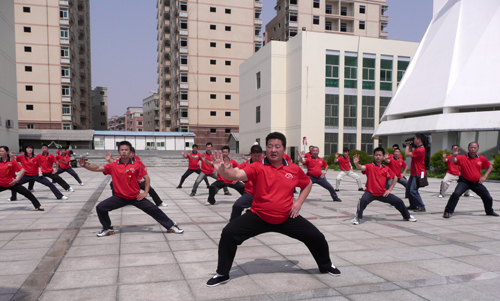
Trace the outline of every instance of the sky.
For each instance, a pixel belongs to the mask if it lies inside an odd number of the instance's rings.
[[[157,91],[157,39],[156,0],[90,0],[90,6],[91,30],[92,86],[108,87],[108,118],[112,115],[123,115],[127,107],[134,106],[142,107],[142,100],[150,95],[149,90]],[[389,39],[420,42],[432,18],[432,0],[387,0],[389,21],[387,29],[389,33]],[[263,24],[267,24],[275,15],[274,7],[277,0],[263,0]]]

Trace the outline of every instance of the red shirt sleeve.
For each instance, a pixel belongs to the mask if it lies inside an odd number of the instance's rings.
[[[310,161],[311,160],[307,158],[303,161],[305,161],[304,164],[305,166],[309,168]]]
[[[487,157],[485,157],[481,155],[480,158],[482,162],[482,166],[484,169],[488,169],[489,168],[491,164],[486,158]]]
[[[388,179],[392,179],[397,175],[390,169],[392,168],[387,168],[387,173],[389,177],[388,178]]]
[[[295,165],[297,170],[298,180],[298,186],[300,189],[304,189],[311,181],[310,179],[298,165]]]
[[[325,160],[322,159],[323,165],[322,164],[323,168],[326,168],[328,165]]]
[[[141,162],[141,164],[139,164],[139,169],[137,175],[138,180],[146,175],[147,175],[147,173],[144,167],[146,166]]]
[[[249,164],[248,166],[243,169],[246,174],[249,181],[255,181],[256,178],[258,173],[258,165],[261,165],[259,164]]]
[[[14,167],[15,172],[19,172],[22,168],[20,164],[16,161],[10,161],[12,162],[12,166]]]
[[[405,168],[407,167],[407,165],[405,161],[401,159],[402,161],[402,167]]]
[[[365,170],[364,171],[362,170],[361,169],[362,173],[362,174],[366,174],[373,166],[372,164],[365,164],[367,165],[363,165],[361,166],[365,166]]]
[[[112,173],[111,172],[112,167],[110,166],[111,164],[112,163],[108,164],[107,164],[102,167],[104,167],[104,171],[103,173],[104,175],[108,175]]]

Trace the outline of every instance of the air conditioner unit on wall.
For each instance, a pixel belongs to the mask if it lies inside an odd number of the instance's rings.
[[[13,120],[8,120],[10,119],[6,120],[6,126],[7,128],[11,128],[15,125],[14,124]]]

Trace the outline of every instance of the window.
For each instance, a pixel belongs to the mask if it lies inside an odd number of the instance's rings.
[[[142,121],[138,121],[138,125],[143,125],[143,122]]]
[[[225,12],[227,14],[231,14],[231,9],[227,9],[226,7]]]
[[[22,28],[24,29],[24,32],[29,33],[31,33],[31,27],[24,26],[26,27]]]
[[[216,99],[216,94],[210,94],[210,99]]]
[[[227,100],[231,100],[231,95],[225,95],[225,99]]]
[[[68,19],[69,17],[68,13],[68,9],[66,8],[60,8],[60,18],[63,19]]]
[[[225,83],[231,83],[231,78],[225,78]]]
[[[210,30],[216,30],[216,25],[212,24],[210,24]]]
[[[231,116],[231,112],[230,111],[226,111],[225,114],[226,117],[230,117]]]
[[[289,1],[290,5],[297,5],[298,1],[299,0],[291,0]]]
[[[63,130],[70,130],[72,129],[72,125],[67,123],[63,123]]]
[[[320,0],[314,0],[313,3],[313,8],[320,8]]]
[[[187,101],[188,99],[188,91],[180,91],[180,100],[182,100]]]
[[[256,85],[257,89],[260,89],[261,85],[261,74],[262,73],[258,72],[256,74]]]
[[[289,13],[288,16],[287,20],[289,21],[287,22],[297,22],[298,20],[298,14],[296,13]]]
[[[34,105],[26,105],[26,110],[34,110]]]
[[[180,29],[188,29],[188,21],[186,20],[181,19],[180,22]]]
[[[144,130],[142,128],[138,128],[137,131],[142,132]]]
[[[392,73],[393,63],[391,58],[391,60],[387,57],[386,59],[382,58],[381,60],[380,79],[380,90],[388,91],[392,91]]]
[[[216,133],[217,132],[216,128],[210,128],[210,133]]]
[[[298,31],[294,29],[289,29],[289,36],[292,37],[297,35]]]
[[[216,7],[210,7],[210,12],[216,12]]]
[[[343,32],[347,32],[347,23],[345,23],[341,22],[340,31]]]
[[[34,129],[34,124],[27,124],[27,129]]]
[[[24,46],[24,51],[27,52],[32,52],[32,47],[30,46]]]
[[[100,123],[101,126],[105,126],[105,123],[103,122]]]
[[[215,59],[211,59],[210,61],[210,65],[216,65],[216,60]]]
[[[231,61],[227,61],[226,59],[225,64],[227,66],[231,66]]]
[[[26,13],[30,13],[31,11],[30,7],[23,7],[23,12]]]
[[[101,107],[102,106],[105,106],[105,102],[100,102]]]
[[[231,31],[231,26],[225,26],[225,31]]]
[[[345,6],[341,6],[341,15],[343,16],[347,16],[347,7]]]
[[[359,13],[361,14],[365,14],[366,10],[366,9],[365,5],[360,5],[359,9]]]
[[[182,1],[179,3],[179,7],[180,11],[187,11],[188,7],[187,9],[187,2],[183,1]]]
[[[325,21],[325,30],[330,31],[334,30],[333,29],[332,22],[330,21]]]
[[[325,97],[325,127],[338,127],[339,117],[339,95],[331,94],[326,94]]]
[[[365,21],[359,21],[359,29],[361,30],[365,30]]]
[[[261,17],[262,10],[261,12],[261,10],[257,10],[256,8],[255,13],[255,17],[256,19],[260,19]]]
[[[210,116],[216,116],[216,111],[210,111]]]
[[[373,96],[362,96],[362,128],[369,128],[373,129],[374,128],[375,106],[375,97]]]
[[[62,86],[62,96],[70,96],[71,94],[71,90],[70,86]]]
[[[380,97],[379,112],[379,118],[381,118],[385,112],[386,109],[391,99],[391,97]]]
[[[333,13],[333,9],[332,5],[327,4],[325,8],[325,13],[327,14],[331,14]]]
[[[186,73],[181,73],[180,76],[180,82],[183,83],[187,83],[188,81],[188,74]]]
[[[70,48],[68,47],[61,47],[61,57],[65,58],[69,58],[70,56]]]
[[[344,133],[343,138],[344,136],[344,141],[343,148],[347,148],[351,150],[357,149],[356,148],[356,134],[354,134]]]
[[[62,104],[62,114],[65,115],[71,115],[71,105],[64,104],[63,106]],[[102,113],[103,113],[105,112],[101,112],[101,115],[102,117],[103,115]]]
[[[357,125],[357,96],[355,95],[344,95],[344,127],[356,127]]]
[[[369,134],[361,134],[361,150],[367,152],[368,154],[372,154],[373,152],[373,147],[374,149],[373,143],[371,137],[373,135]]]
[[[25,66],[25,72],[32,72],[32,66]]]
[[[227,49],[231,49],[231,43],[225,43],[225,48]]]
[[[210,77],[210,82],[216,82],[216,77]]]
[[[100,112],[101,117],[102,116],[106,116],[106,113],[104,112]]]
[[[62,66],[61,69],[61,76],[64,77],[69,77],[70,75],[70,68],[65,66]]]
[[[318,16],[313,16],[313,24],[318,25],[320,24],[320,17]]]
[[[188,63],[188,56],[184,55],[181,55],[180,58],[180,64],[183,65],[187,65]]]
[[[328,156],[338,151],[338,146],[337,148],[338,142],[338,133],[325,133],[325,148],[324,152],[325,156]]]
[[[257,106],[256,109],[256,123],[260,123],[261,117],[261,112],[260,108],[261,110],[260,106]]]
[[[328,55],[327,53],[326,58],[326,87],[339,87],[339,55]]]
[[[375,58],[368,58],[364,57],[363,60],[363,77],[362,88],[368,90],[374,90],[375,88]]]
[[[188,126],[180,126],[179,129],[180,132],[188,132]]]
[[[344,85],[345,88],[357,88],[357,57],[353,56],[345,56],[345,60],[344,77],[345,78]]]
[[[33,91],[33,86],[31,85],[25,85],[25,91]]]
[[[188,110],[187,108],[183,108],[181,109],[180,110],[180,117],[183,118],[188,118]]]
[[[186,38],[180,38],[180,46],[183,47],[187,47],[188,45],[188,39]]]
[[[69,28],[60,28],[60,37],[62,38],[64,38],[68,39],[69,37]]]
[[[226,127],[225,132],[225,134],[230,134],[231,133],[231,129],[227,129]]]
[[[259,51],[261,49],[262,45],[263,44],[255,44],[254,48],[255,52]]]
[[[399,84],[402,79],[405,72],[409,64],[410,60],[410,58],[408,57],[399,57],[398,59],[397,83]]]
[[[216,47],[216,42],[210,42],[210,47]]]

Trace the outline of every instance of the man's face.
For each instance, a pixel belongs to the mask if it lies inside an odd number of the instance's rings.
[[[380,164],[383,158],[383,152],[381,151],[376,151],[374,155],[374,159],[375,163]]]
[[[261,160],[262,156],[262,153],[251,153],[250,155],[252,162],[255,162]]]
[[[314,148],[311,146],[309,147],[309,151],[311,154]]]
[[[319,152],[319,148],[313,148],[312,151],[312,156],[316,158],[317,157],[318,157]]]
[[[394,157],[398,158],[400,155],[400,151],[401,150],[397,149],[395,150],[394,151]]]
[[[348,151],[344,151],[343,154],[344,157],[346,157],[350,154],[349,153]]]
[[[195,154],[198,150],[198,147],[192,147],[192,150]]]
[[[414,144],[418,146],[422,145],[422,140],[415,135],[414,138]]]
[[[135,152],[131,151],[129,153],[129,158],[132,159],[135,157]]]
[[[223,149],[222,152],[224,158],[227,158],[229,154],[229,150],[225,149]]]
[[[119,147],[119,151],[121,158],[130,158],[130,149],[128,145],[122,145]]]
[[[46,146],[42,146],[42,148],[41,148],[43,153],[48,153],[48,147]]]
[[[459,151],[459,147],[458,146],[454,146],[452,149],[452,152],[458,152]]]
[[[270,139],[267,144],[266,149],[266,153],[270,161],[274,161],[276,162],[282,160],[283,156],[285,152],[285,147],[283,147],[282,141],[279,139]]]
[[[60,149],[60,153],[63,155],[67,154],[66,153],[66,150],[64,149]]]
[[[468,146],[468,150],[470,154],[476,154],[478,152],[478,148],[479,148],[477,143],[472,143]]]
[[[211,152],[212,148],[212,145],[207,145],[206,147],[206,151],[209,152]]]

